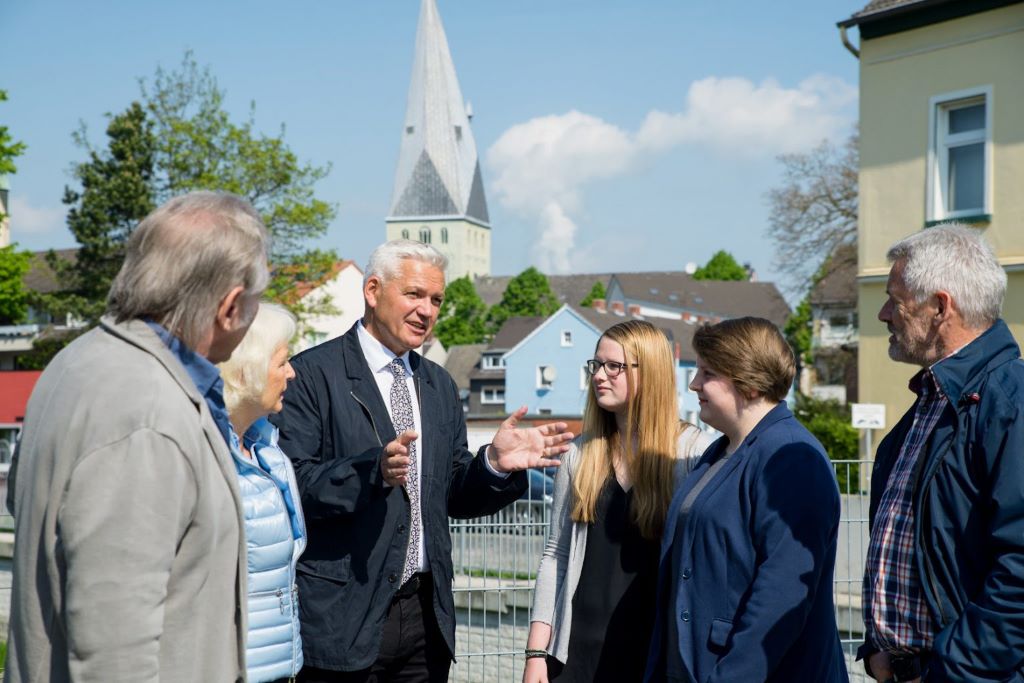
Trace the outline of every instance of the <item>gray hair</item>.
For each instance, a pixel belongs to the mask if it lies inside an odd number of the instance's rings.
[[[242,403],[258,401],[265,388],[271,360],[274,354],[280,347],[289,343],[296,331],[296,317],[279,304],[261,302],[252,325],[229,359],[219,365],[225,388],[224,395],[226,406],[230,414]]]
[[[430,245],[417,241],[405,239],[398,239],[389,241],[375,248],[371,254],[365,270],[364,283],[372,276],[376,276],[384,282],[397,275],[403,260],[410,259],[426,262],[444,272],[448,264],[448,258],[438,250]]]
[[[124,262],[112,285],[107,301],[107,312],[119,322],[135,318],[150,318],[181,338],[187,346],[194,349],[213,324],[219,302],[236,286],[243,286],[246,296],[258,296],[266,288],[269,278],[267,263],[269,236],[257,212],[245,199],[229,193],[215,192],[194,192],[172,199],[156,209],[140,222],[127,241]]]
[[[950,223],[922,230],[894,244],[887,252],[887,258],[892,263],[904,261],[904,280],[909,291],[919,303],[941,290],[950,294],[966,325],[973,329],[987,328],[999,318],[1007,285],[1007,275],[996,259],[988,243],[973,229],[958,223]]]

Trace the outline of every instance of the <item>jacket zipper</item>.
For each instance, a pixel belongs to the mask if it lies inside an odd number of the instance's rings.
[[[354,392],[350,390],[350,394],[353,398],[365,411],[370,419],[372,428],[378,441],[379,446],[383,447],[383,442],[382,442],[373,417],[372,413],[368,407]]]

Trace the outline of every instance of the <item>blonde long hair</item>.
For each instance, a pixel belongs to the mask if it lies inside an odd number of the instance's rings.
[[[674,361],[665,335],[647,321],[633,320],[615,324],[601,336],[622,345],[626,364],[637,364],[636,376],[626,368],[628,395],[626,434],[619,434],[614,414],[599,407],[593,390],[589,390],[583,419],[583,434],[579,463],[572,482],[575,499],[572,509],[572,520],[585,523],[594,523],[597,501],[610,476],[614,476],[613,454],[618,447],[622,453],[632,481],[631,516],[644,537],[650,539],[660,538],[673,492],[678,438],[685,424],[678,417]]]

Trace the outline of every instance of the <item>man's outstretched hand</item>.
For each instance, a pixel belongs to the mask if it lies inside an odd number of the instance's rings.
[[[567,451],[574,435],[567,431],[568,425],[562,421],[529,428],[518,429],[519,420],[527,413],[527,406],[522,406],[507,418],[499,428],[487,450],[487,456],[492,467],[495,471],[504,473],[533,468],[556,466],[560,464],[559,456]]]

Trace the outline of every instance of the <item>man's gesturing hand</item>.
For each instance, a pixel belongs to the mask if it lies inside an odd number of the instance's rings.
[[[507,418],[499,428],[487,450],[487,456],[492,467],[498,472],[509,472],[531,468],[558,466],[560,462],[558,456],[567,451],[574,435],[567,431],[568,425],[563,422],[550,423],[537,427],[518,429],[519,420],[526,414],[527,409],[524,405]]]
[[[410,464],[408,445],[419,437],[414,430],[406,430],[395,439],[387,444],[384,448],[381,460],[381,470],[384,480],[388,485],[397,487],[405,485]]]

